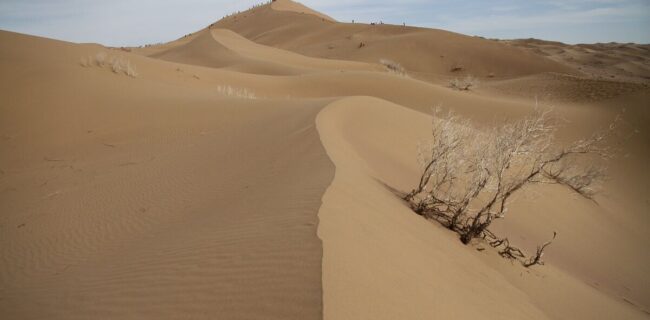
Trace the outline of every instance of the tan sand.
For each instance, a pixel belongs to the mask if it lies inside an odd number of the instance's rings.
[[[649,90],[643,82],[585,75],[578,65],[521,46],[436,30],[396,26],[341,23],[294,2],[281,0],[230,17],[180,39],[162,45],[122,50],[75,44],[0,31],[0,71],[0,223],[0,314],[9,319],[475,319],[644,319],[650,311],[649,197],[650,193]],[[517,198],[508,217],[495,224],[493,229],[529,252],[556,230],[560,235],[545,255],[546,265],[528,269],[500,258],[494,250],[461,245],[455,234],[412,213],[396,194],[410,189],[417,178],[416,144],[429,138],[431,107],[441,105],[473,120],[478,130],[504,118],[518,118],[531,110],[537,102],[554,106],[557,115],[568,121],[559,140],[578,138],[606,125],[624,108],[625,132],[633,134],[621,145],[621,156],[611,163],[610,177],[596,203],[581,200],[560,188],[545,186],[530,189]],[[446,80],[471,74],[482,80],[480,89],[464,93],[447,88]],[[383,57],[403,64],[408,76],[394,75],[378,63]],[[127,60],[138,76],[111,71],[111,59]],[[608,55],[611,65],[624,65],[628,55]],[[593,46],[585,57],[611,48]],[[95,63],[99,52],[105,53],[103,67]]]
[[[389,59],[401,64],[411,75],[424,79],[431,80],[469,74],[481,77],[492,76],[502,78],[527,75],[549,71],[578,74],[577,70],[528,51],[494,41],[440,30],[388,25],[377,25],[342,23],[331,23],[312,15],[293,12],[276,10],[274,6],[263,6],[243,13],[239,18],[234,17],[218,21],[214,27],[230,29],[243,36],[258,43],[290,50],[310,56],[332,59],[340,59],[378,63],[380,59]],[[286,0],[277,0],[275,4],[290,1]]]
[[[417,165],[410,155],[416,152],[415,141],[427,138],[430,119],[424,115],[381,100],[366,98],[348,98],[332,104],[319,114],[317,121],[322,140],[336,166],[335,180],[325,194],[319,216],[321,221],[319,232],[324,244],[324,289],[325,317],[329,319],[357,319],[366,317],[374,319],[416,319],[449,318],[468,319],[643,319],[643,315],[621,300],[615,300],[552,265],[530,270],[503,260],[493,252],[483,254],[461,244],[452,233],[413,214],[391,191],[417,178]],[[571,219],[577,222],[588,221],[588,217],[574,215]],[[538,222],[529,216],[525,223],[532,225]],[[564,198],[545,190],[555,200]],[[561,230],[569,235],[573,230]],[[637,277],[644,273],[637,269]],[[581,251],[583,259],[588,253]]]
[[[315,16],[324,20],[331,22],[336,22],[334,19],[324,14],[311,9],[298,2],[296,2],[289,0],[277,0],[272,2],[271,7],[272,9],[280,11],[285,11],[311,15]]]
[[[558,42],[545,41],[536,39],[505,40],[504,42],[513,46],[523,48],[578,69],[583,75],[591,78],[646,83],[650,82],[650,59],[648,55],[650,44],[618,43],[604,43],[569,45]]]
[[[0,312],[8,319],[74,319],[213,318],[217,315],[233,319],[316,319],[321,317],[321,243],[316,235],[317,213],[322,195],[334,172],[321,146],[313,124],[320,103],[282,101],[257,104],[251,101],[220,96],[214,88],[207,90],[193,84],[199,80],[177,78],[176,65],[161,64],[157,61],[112,51],[130,58],[143,76],[133,79],[98,67],[84,68],[79,65],[80,56],[97,53],[97,49],[2,32],[2,43],[12,43],[3,51],[1,96],[13,98],[1,109],[2,140],[0,194],[2,267]],[[150,76],[154,69],[165,76]]]
[[[342,70],[353,71],[357,70],[378,71],[383,69],[377,65],[346,61],[326,60],[307,57],[291,52],[257,44],[244,38],[229,30],[223,29],[210,29],[200,31],[193,40],[179,45],[164,51],[155,53],[152,57],[170,61],[214,68],[222,68],[247,73],[274,75],[295,75],[313,72],[321,72],[325,70]]]

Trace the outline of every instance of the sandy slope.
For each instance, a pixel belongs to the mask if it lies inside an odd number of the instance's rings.
[[[218,21],[215,27],[230,29],[258,43],[286,49],[310,56],[377,63],[381,59],[390,59],[403,65],[410,74],[426,79],[434,79],[462,74],[472,74],[476,76],[486,77],[491,74],[498,77],[509,77],[527,75],[544,71],[567,72],[576,72],[571,68],[530,52],[492,41],[440,30],[387,25],[376,25],[344,23],[335,23],[307,14],[276,10],[274,4],[253,9],[241,14]],[[453,67],[463,67],[460,71],[452,72]],[[291,2],[287,0],[278,0],[276,3]]]
[[[275,10],[282,11],[286,11],[298,13],[303,14],[307,14],[312,15],[317,17],[331,22],[335,22],[334,19],[324,14],[311,9],[298,2],[296,2],[289,0],[285,0],[277,1],[278,0],[271,2],[271,7]]]
[[[598,79],[614,79],[622,81],[649,83],[650,79],[650,45],[646,44],[622,43],[605,43],[568,45],[563,43],[533,39],[520,39],[518,40],[505,40],[504,42],[516,47],[521,47],[565,64],[570,65],[579,70],[585,75]]]
[[[553,265],[531,270],[504,261],[493,253],[477,254],[472,247],[462,246],[453,235],[440,226],[429,223],[414,215],[390,190],[402,190],[417,178],[417,166],[411,155],[416,152],[415,141],[427,138],[430,118],[396,105],[372,98],[347,98],[332,104],[319,114],[317,121],[322,140],[336,166],[336,175],[326,194],[319,214],[321,222],[319,231],[324,243],[324,290],[325,316],[329,319],[357,319],[366,316],[373,319],[419,319],[446,318],[471,319],[642,319],[644,314],[632,309],[622,300],[615,300]],[[562,194],[541,190],[555,201],[562,200]],[[524,218],[527,224],[543,228],[533,216]],[[571,220],[581,223],[590,219],[576,214]],[[569,235],[584,233],[580,230],[561,230]],[[637,269],[637,277],[644,273]]]
[[[169,61],[215,68],[221,68],[248,73],[275,75],[294,75],[327,70],[371,70],[380,71],[381,67],[363,63],[344,61],[328,60],[311,58],[287,51],[260,45],[250,41],[229,30],[221,29],[206,29],[197,33],[194,39],[185,43],[181,43],[171,48],[151,55],[151,57]]]
[[[187,317],[213,319],[215,315],[233,319],[308,319],[321,317],[321,244],[316,235],[318,209],[322,195],[334,172],[321,146],[313,124],[320,102],[267,101],[262,103],[220,96],[214,89],[206,90],[195,84],[199,80],[176,78],[176,66],[126,54],[143,74],[135,80],[98,67],[82,68],[78,59],[99,49],[2,32],[2,53],[1,96],[10,98],[0,111],[2,137],[0,197],[1,223],[0,313],[9,319],[168,318]]]
[[[438,30],[337,23],[293,2],[281,0],[234,16],[170,43],[125,52],[94,45],[78,45],[0,31],[0,95],[5,102],[0,108],[0,314],[23,319],[117,318],[276,319],[420,319],[443,318],[533,319],[633,319],[646,317],[650,308],[649,237],[650,188],[647,86],[566,76],[576,69],[505,44]],[[534,95],[544,104],[553,101],[558,115],[569,121],[560,139],[576,138],[606,125],[625,106],[626,131],[639,131],[624,142],[622,156],[612,163],[612,176],[597,204],[578,199],[557,188],[532,189],[516,201],[511,215],[494,226],[529,252],[554,230],[561,236],[548,251],[546,266],[527,271],[498,257],[494,251],[462,246],[452,233],[411,213],[394,193],[409,190],[417,176],[416,143],[428,139],[431,106],[442,105],[474,120],[477,127],[493,125],[496,119],[518,117],[532,110]],[[476,92],[458,92],[437,84],[440,80],[470,72],[482,76],[494,71],[497,80]],[[100,53],[129,60],[139,74],[137,78],[111,72],[109,65],[82,67],[79,59]],[[393,75],[377,64],[379,57],[401,61],[412,76]],[[451,64],[461,61],[464,70],[451,72]]]
[[[531,99],[536,98],[547,103],[564,103],[568,102],[577,103],[593,103],[598,101],[607,100],[646,89],[648,86],[643,84],[630,82],[623,82],[608,80],[592,79],[556,73],[545,73],[512,79],[500,80],[484,83],[480,86],[479,90],[495,94]]]

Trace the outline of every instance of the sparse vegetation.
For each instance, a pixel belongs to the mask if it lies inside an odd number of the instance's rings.
[[[114,73],[118,74],[122,73],[126,75],[134,78],[137,77],[137,73],[133,65],[131,65],[130,61],[122,57],[112,57],[111,60],[110,65],[111,63],[111,69]]]
[[[613,150],[605,143],[613,134],[618,122],[614,122],[608,129],[594,134],[588,138],[561,146],[553,139],[559,127],[548,111],[537,110],[532,114],[518,121],[504,123],[492,129],[483,131],[472,128],[471,123],[450,112],[444,114],[437,109],[432,131],[433,141],[425,148],[420,148],[420,160],[423,168],[419,182],[415,188],[403,197],[417,214],[436,221],[459,234],[462,243],[468,244],[477,238],[483,238],[492,246],[500,249],[500,254],[505,257],[518,260],[526,267],[544,263],[541,258],[550,241],[538,247],[536,255],[529,258],[520,250],[510,244],[508,238],[500,238],[489,231],[489,227],[495,220],[504,218],[513,195],[531,185],[540,184],[554,184],[561,185],[587,199],[593,199],[595,187],[604,176],[604,164],[613,154]]]
[[[158,43],[147,44],[139,46],[139,48],[146,48],[158,46],[165,44],[162,42],[156,42]],[[186,37],[190,35],[192,34],[188,34],[183,37]]]
[[[102,67],[104,66],[106,62],[107,54],[103,52],[100,52],[95,55],[95,64],[100,67]]]
[[[239,98],[252,99],[256,99],[256,95],[252,92],[245,88],[236,88],[229,86],[221,86],[221,85],[217,87],[217,91],[222,94],[228,96],[236,97]]]
[[[116,56],[110,57],[104,52],[99,52],[93,57],[82,57],[80,61],[81,66],[85,67],[89,67],[96,66],[102,68],[108,65],[112,71],[117,74],[123,74],[133,78],[136,78],[138,75],[134,65],[131,64],[129,60],[121,56]]]
[[[462,91],[468,91],[471,89],[478,87],[479,81],[478,79],[470,75],[469,75],[462,79],[455,78],[449,81],[449,86],[453,89],[459,90]]]
[[[464,66],[460,63],[458,62],[454,62],[451,67],[450,70],[452,72],[459,72],[463,70],[464,70]]]
[[[391,60],[386,59],[382,59],[381,58],[380,63],[386,67],[389,72],[402,76],[406,76],[407,75],[405,69],[398,63]]]
[[[270,0],[272,1],[266,1],[256,4],[255,4],[248,9],[242,12],[243,11],[237,11],[230,14],[224,16],[222,19],[226,20],[225,19],[233,17],[236,19],[238,14],[247,13],[255,9],[268,5],[272,4],[275,0]],[[214,25],[210,25],[211,28]]]

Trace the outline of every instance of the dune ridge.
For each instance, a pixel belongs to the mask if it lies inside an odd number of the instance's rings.
[[[2,70],[31,66],[40,76],[35,83],[30,73],[4,73],[0,95],[18,97],[2,109],[2,169],[0,209],[2,216],[0,284],[2,288],[1,313],[7,318],[34,319],[141,318],[180,317],[212,318],[216,315],[245,319],[321,319],[321,245],[316,233],[319,201],[334,172],[311,124],[322,103],[281,101],[256,104],[250,100],[221,97],[216,91],[192,87],[193,78],[176,80],[178,86],[144,75],[135,79],[118,76],[106,69],[81,67],[76,60],[97,49],[1,32],[2,41],[13,43],[12,51],[2,53]],[[153,68],[175,80],[175,66],[160,66],[157,61],[130,56],[146,75]],[[27,100],[21,90],[35,91]],[[34,46],[48,50],[31,51]],[[35,86],[22,87],[28,81]]]
[[[311,9],[298,2],[296,2],[289,0],[276,0],[271,2],[271,8],[279,11],[287,11],[299,13],[304,14],[304,13],[312,15],[331,22],[336,22],[336,20],[320,12]]]
[[[650,70],[650,61],[648,55],[650,48],[649,44],[617,43],[603,43],[570,45],[562,43],[535,39],[519,39],[515,40],[503,40],[507,44],[534,52],[564,64],[570,65],[579,70],[584,75],[596,79],[614,79],[621,81],[647,84],[650,80],[649,76]]]
[[[318,129],[325,148],[336,167],[335,177],[324,196],[320,213],[319,234],[324,244],[323,266],[325,319],[356,319],[368,316],[375,319],[393,319],[397,318],[420,319],[443,318],[524,319],[644,319],[643,313],[629,308],[623,300],[617,301],[554,266],[529,270],[503,260],[496,253],[476,254],[475,248],[462,246],[452,233],[413,214],[391,190],[401,190],[417,177],[418,167],[409,155],[416,152],[415,140],[427,138],[430,119],[403,107],[374,98],[360,97],[341,99],[327,106],[317,117]],[[396,174],[396,167],[402,174]]]
[[[471,37],[442,30],[380,24],[372,25],[361,23],[334,23],[320,19],[316,16],[275,10],[273,5],[260,7],[247,11],[244,16],[227,18],[214,23],[215,27],[229,29],[255,42],[297,52],[308,56],[376,63],[381,59],[389,59],[402,64],[410,74],[432,81],[458,74],[471,74],[482,77],[493,76],[504,78],[527,75],[545,71],[568,73],[578,73],[574,69],[541,56],[504,44],[476,37]]]

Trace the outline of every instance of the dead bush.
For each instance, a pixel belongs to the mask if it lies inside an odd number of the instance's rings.
[[[80,61],[80,65],[84,67],[89,67],[96,66],[100,68],[107,66],[111,69],[111,71],[117,74],[123,74],[133,78],[136,78],[138,75],[134,65],[127,59],[121,56],[114,56],[110,57],[104,52],[99,52],[94,56],[82,57]]]
[[[525,267],[543,263],[540,258],[550,241],[540,246],[535,256],[528,258],[518,249],[510,245],[509,240],[499,238],[489,231],[491,223],[506,216],[510,199],[527,186],[541,183],[561,185],[587,199],[593,199],[597,185],[604,176],[605,162],[615,153],[606,141],[613,135],[618,119],[608,128],[589,137],[561,146],[554,138],[559,126],[557,121],[551,117],[550,112],[537,109],[530,115],[518,121],[505,122],[488,130],[476,130],[470,122],[452,113],[442,113],[438,108],[433,121],[432,140],[430,144],[420,148],[419,157],[423,169],[418,183],[415,188],[404,197],[416,213],[439,222],[459,234],[461,242],[468,245],[475,238],[485,238],[492,246],[501,248],[501,256],[520,260]]]
[[[380,59],[380,63],[384,66],[385,66],[387,70],[391,73],[393,73],[402,76],[406,76],[406,72],[404,68],[398,63],[388,59]]]
[[[450,88],[457,90],[464,91],[468,91],[471,89],[478,87],[479,81],[478,79],[470,75],[469,75],[462,79],[457,78],[450,80],[449,84]]]

